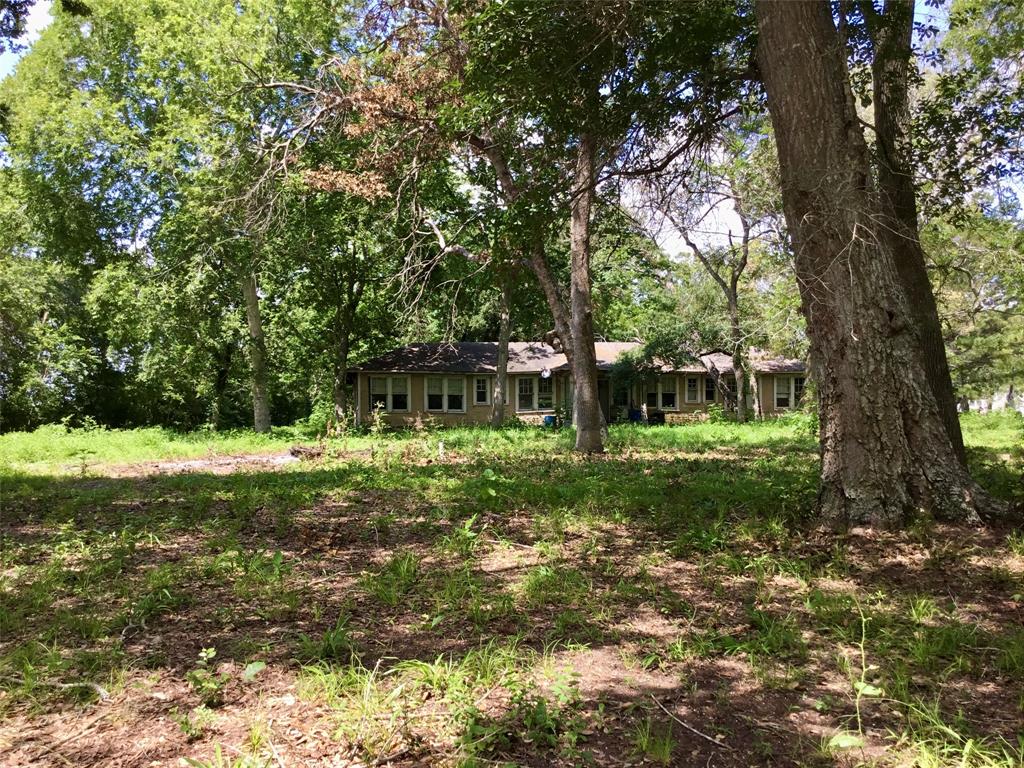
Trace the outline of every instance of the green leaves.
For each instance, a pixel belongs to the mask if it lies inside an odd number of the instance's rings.
[[[246,682],[250,682],[256,678],[266,667],[266,663],[262,661],[255,661],[248,663],[244,669],[242,679]]]

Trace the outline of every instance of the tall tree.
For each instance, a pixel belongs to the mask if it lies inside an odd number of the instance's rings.
[[[913,0],[886,0],[877,11],[872,1],[860,4],[873,49],[872,63],[874,130],[877,159],[877,181],[884,219],[878,233],[887,240],[918,331],[927,381],[935,397],[944,425],[959,461],[966,466],[966,457],[941,325],[920,239],[912,145],[911,86],[918,78],[912,45],[915,5]]]
[[[998,511],[961,465],[925,372],[917,326],[902,286],[888,239],[880,231],[880,200],[873,183],[866,143],[856,114],[845,53],[828,4],[808,0],[789,2],[759,0],[755,6],[759,37],[757,51],[779,153],[784,207],[795,253],[795,266],[810,338],[812,372],[818,385],[821,426],[822,475],[818,503],[823,520],[833,525],[870,524],[899,527],[922,509],[940,519],[974,523]]]
[[[734,44],[740,29],[732,5],[712,0],[683,4],[588,3],[548,1],[490,3],[469,21],[469,50],[466,82],[471,106],[484,105],[491,114],[516,115],[526,142],[544,146],[547,155],[563,172],[561,195],[570,212],[570,261],[568,295],[568,356],[574,380],[574,415],[577,451],[602,452],[604,420],[598,395],[592,287],[592,215],[601,184],[616,175],[642,173],[651,162],[650,154],[665,138],[672,147],[663,153],[674,157],[702,140],[708,125],[718,122],[728,100],[735,95],[737,57],[742,60],[743,46]],[[706,65],[712,59],[720,64],[711,72]]]

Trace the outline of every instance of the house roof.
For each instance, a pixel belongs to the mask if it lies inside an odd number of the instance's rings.
[[[443,342],[439,343],[417,343],[397,348],[357,366],[353,370],[374,372],[495,373],[497,366],[498,342]],[[565,355],[544,342],[529,341],[525,342],[509,342],[508,372],[512,374],[538,373],[546,369],[554,372],[569,370]],[[725,374],[732,374],[731,356],[723,353],[715,352],[700,356],[700,363],[678,366],[662,363],[661,368],[664,372],[699,373],[710,371]],[[598,370],[609,371],[622,354],[642,346],[637,342],[595,342]],[[802,361],[771,358],[758,351],[757,357],[752,350],[751,359],[755,371],[768,373],[801,372],[806,368]]]
[[[455,342],[451,343],[417,343],[395,349],[357,366],[357,370],[373,372],[401,371],[410,372],[495,373],[497,366],[498,342]],[[569,369],[565,355],[544,342],[509,342],[508,372],[513,374],[541,372],[545,369],[556,371]],[[609,370],[622,353],[640,346],[637,342],[595,342],[595,349],[599,370]]]
[[[760,373],[805,373],[807,369],[806,363],[801,359],[775,357],[766,351],[754,348],[749,351],[749,359],[754,370]]]

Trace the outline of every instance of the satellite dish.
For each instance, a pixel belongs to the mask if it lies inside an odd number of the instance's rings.
[[[542,369],[541,374],[540,374],[542,378],[547,379],[551,377],[551,372],[549,368],[545,367],[546,368]]]

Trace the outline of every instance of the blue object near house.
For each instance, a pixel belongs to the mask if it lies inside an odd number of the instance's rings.
[[[555,415],[545,415],[543,418],[543,423],[544,427],[549,428],[555,428],[557,423]]]

